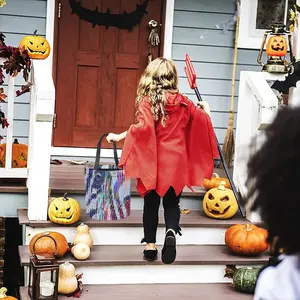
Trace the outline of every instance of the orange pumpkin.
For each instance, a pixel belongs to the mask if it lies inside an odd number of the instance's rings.
[[[287,42],[285,37],[281,35],[275,35],[270,37],[267,43],[266,50],[267,55],[271,56],[280,57],[285,56],[287,53]]]
[[[28,147],[26,144],[19,144],[18,140],[16,139],[15,139],[13,144],[12,145],[12,168],[22,168],[27,167]],[[6,153],[6,143],[0,145],[0,167],[5,167]]]
[[[60,257],[64,255],[69,249],[69,247],[66,239],[65,236],[58,232],[54,232],[48,231],[50,232],[44,232],[37,234],[30,240],[29,247],[31,253],[34,254],[40,255],[46,257],[50,257],[54,255],[55,249],[55,242],[56,242],[56,255],[54,256]],[[53,238],[54,239],[49,238],[49,236]],[[34,247],[34,243],[35,245],[35,250]],[[53,239],[56,241],[54,242]]]
[[[16,300],[18,299],[12,296],[8,296],[6,295],[7,291],[7,288],[6,287],[2,287],[1,289],[0,287],[0,299],[7,300]]]
[[[237,254],[244,255],[257,255],[267,250],[268,248],[268,244],[266,240],[268,235],[267,230],[258,227],[252,224],[238,224],[232,226],[228,228],[225,234],[225,243],[230,250]]]
[[[225,181],[225,188],[231,188],[229,180],[226,178],[220,178],[218,174],[217,173],[213,173],[213,177],[210,179],[204,179],[203,182],[203,186],[206,190],[210,190],[210,189],[219,187],[220,183],[223,181]]]

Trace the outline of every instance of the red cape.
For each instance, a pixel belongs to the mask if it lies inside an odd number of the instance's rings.
[[[145,98],[141,100],[139,107],[138,122],[130,127],[127,133],[119,166],[124,166],[126,178],[138,178],[137,189],[142,196],[154,189],[162,198],[171,186],[175,189],[177,195],[183,190],[184,186],[202,186],[203,178],[211,178],[214,167],[214,163],[213,159],[219,157],[215,135],[210,118],[203,110],[198,108],[188,99],[178,93],[176,94],[168,94],[168,103],[166,107],[168,114],[168,118],[166,122],[166,127],[163,127],[159,121],[155,122],[152,115],[149,101]]]

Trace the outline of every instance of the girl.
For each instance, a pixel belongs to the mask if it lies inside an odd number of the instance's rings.
[[[267,227],[269,233],[268,238],[269,242],[276,248],[272,251],[278,257],[270,262],[270,266],[264,269],[261,273],[258,279],[255,293],[254,300],[300,300],[300,221],[299,217],[300,205],[298,189],[300,178],[300,154],[299,150],[300,146],[300,107],[297,108],[285,108],[280,111],[274,121],[266,131],[266,140],[262,147],[251,159],[249,163],[249,182],[252,187],[249,192],[249,198],[253,199],[253,210],[258,210],[264,223]],[[280,249],[283,249],[284,254],[280,255]]]
[[[162,58],[157,58],[148,65],[141,77],[138,85],[136,101],[137,111],[137,124],[130,127],[128,131],[118,135],[110,133],[107,138],[108,142],[119,141],[126,137],[119,166],[124,166],[126,178],[137,178],[137,189],[144,199],[143,221],[144,235],[142,242],[146,242],[146,247],[144,251],[144,258],[149,261],[157,259],[156,236],[158,221],[158,212],[161,198],[163,198],[164,215],[166,227],[166,234],[162,254],[162,262],[169,264],[176,259],[176,242],[175,237],[176,233],[181,235],[179,225],[180,213],[179,202],[181,193],[185,185],[190,186],[201,186],[204,178],[211,178],[213,170],[213,159],[218,157],[215,137],[209,116],[178,92],[178,80],[176,68],[172,61]]]

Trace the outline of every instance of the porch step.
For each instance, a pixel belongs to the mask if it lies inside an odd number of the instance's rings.
[[[107,300],[114,300],[119,299],[134,300],[138,299],[149,300],[155,299],[166,300],[187,300],[185,299],[194,300],[202,299],[223,300],[248,300],[253,299],[252,295],[245,294],[237,292],[230,284],[226,283],[220,284],[149,284],[127,285],[84,285],[82,294],[81,294],[80,299],[85,300],[92,300],[100,298]],[[28,294],[27,287],[21,287],[20,290],[21,300],[30,300]],[[66,300],[71,298],[64,296],[59,296],[58,300]]]

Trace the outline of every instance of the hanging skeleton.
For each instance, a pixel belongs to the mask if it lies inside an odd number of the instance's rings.
[[[149,46],[148,63],[149,63],[152,61],[153,57],[153,48],[158,46],[160,44],[160,40],[158,32],[159,25],[156,21],[152,20],[148,23],[150,29],[151,29],[148,39]]]

